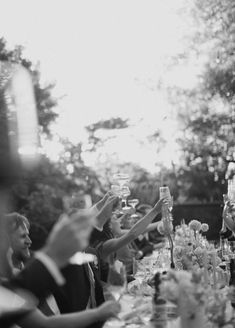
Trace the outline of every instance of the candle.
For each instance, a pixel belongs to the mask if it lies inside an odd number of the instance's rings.
[[[208,274],[208,255],[206,251],[205,250],[203,258],[204,274],[204,282],[207,287],[209,281]]]
[[[216,251],[212,252],[212,259],[213,273],[213,277],[214,289],[216,289],[217,285],[216,269],[216,252],[214,252]]]

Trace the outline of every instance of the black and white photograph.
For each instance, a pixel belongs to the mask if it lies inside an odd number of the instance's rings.
[[[0,0],[0,328],[235,328],[235,0]]]

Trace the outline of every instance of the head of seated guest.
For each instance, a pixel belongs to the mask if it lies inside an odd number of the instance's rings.
[[[16,213],[10,213],[5,216],[6,226],[6,231],[9,239],[9,243],[12,250],[12,260],[13,268],[16,272],[24,267],[24,265],[30,257],[30,249],[32,242],[29,236],[29,232],[30,226],[28,219],[26,217],[15,212]]]

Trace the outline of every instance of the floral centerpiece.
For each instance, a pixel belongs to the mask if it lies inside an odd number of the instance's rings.
[[[192,220],[188,225],[184,224],[180,226],[176,227],[174,239],[174,255],[176,266],[177,268],[185,270],[191,270],[205,267],[206,264],[208,270],[212,269],[213,263],[213,257],[216,252],[214,246],[209,244],[209,243],[202,233],[203,233],[209,230],[209,226],[205,223],[201,224],[198,220]],[[217,255],[216,258],[216,267],[220,264],[221,260]],[[207,256],[206,263],[205,262],[205,255]]]
[[[178,271],[170,271],[167,276],[162,282],[160,289],[162,297],[168,301],[174,303],[177,307],[180,318],[180,324],[181,328],[204,328],[207,320],[206,321],[205,307],[207,300],[207,290],[202,283],[202,276],[196,272]]]
[[[230,328],[235,327],[235,314],[230,302],[234,291],[227,287],[222,289],[218,288],[214,289],[209,286],[205,287],[202,273],[195,271],[191,272],[185,271],[170,271],[166,277],[162,281],[160,288],[161,296],[166,300],[171,302],[176,305],[179,317],[179,326],[182,328]]]
[[[208,299],[206,309],[206,314],[210,323],[211,323],[212,327],[217,328],[230,328],[235,327],[235,314],[231,306],[228,305],[228,301],[231,297],[232,292],[231,289],[227,288],[222,288],[224,289],[220,289],[212,290],[208,295]]]

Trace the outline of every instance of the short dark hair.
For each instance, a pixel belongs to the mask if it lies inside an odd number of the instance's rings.
[[[14,232],[20,227],[24,226],[24,224],[27,228],[28,229],[30,228],[30,224],[27,218],[24,216],[16,212],[15,212],[13,213],[12,213],[5,215],[5,221],[7,232],[10,234]]]

